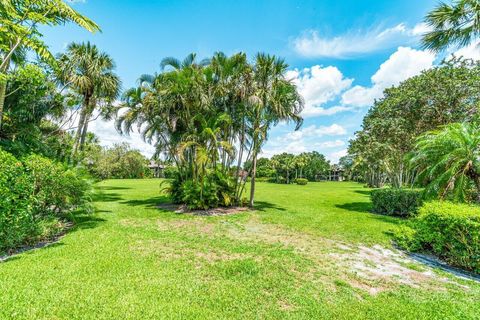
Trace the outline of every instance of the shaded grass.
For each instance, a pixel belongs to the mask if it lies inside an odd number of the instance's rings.
[[[155,207],[169,199],[159,193],[159,180],[117,180],[98,183],[95,199],[97,211],[96,215],[78,217],[76,231],[71,232],[56,245],[22,254],[0,265],[0,319],[157,319],[168,318],[191,319],[249,319],[256,318],[279,319],[399,319],[473,319],[479,316],[480,286],[476,283],[459,281],[465,287],[446,282],[420,283],[416,286],[401,285],[390,279],[379,279],[373,283],[351,272],[345,265],[336,263],[335,258],[342,251],[337,242],[353,247],[361,245],[390,247],[389,230],[402,221],[369,213],[368,189],[353,183],[311,183],[306,186],[258,184],[257,211],[218,217],[202,217],[176,214]],[[376,295],[363,288],[382,287]],[[419,266],[411,265],[412,271]]]

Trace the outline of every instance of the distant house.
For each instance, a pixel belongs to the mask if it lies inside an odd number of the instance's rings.
[[[337,165],[332,165],[331,167],[328,175],[327,178],[328,181],[344,181],[345,179],[344,175],[345,171]]]
[[[152,176],[156,178],[160,178],[164,177],[164,165],[161,164],[155,161],[151,160],[149,164],[149,167],[152,172]]]

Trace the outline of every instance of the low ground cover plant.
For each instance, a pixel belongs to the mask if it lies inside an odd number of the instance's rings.
[[[386,215],[394,216],[407,217],[415,215],[422,202],[422,195],[420,191],[410,189],[396,188],[384,188],[382,189],[372,190],[371,197],[373,208],[373,212]]]
[[[0,253],[4,253],[21,245],[32,244],[40,240],[48,238],[59,232],[65,225],[67,214],[73,210],[81,207],[85,210],[90,203],[89,192],[90,187],[88,182],[77,172],[51,160],[37,155],[32,155],[20,160],[7,152],[0,150],[0,210]]]
[[[404,226],[397,231],[395,237],[399,245],[411,251],[425,251],[434,254],[443,259],[450,264],[468,270],[480,273],[480,207],[466,204],[457,204],[449,202],[433,201],[424,204],[419,210],[419,215],[408,222],[408,226]]]

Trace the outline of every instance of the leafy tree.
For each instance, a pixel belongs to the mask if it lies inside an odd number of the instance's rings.
[[[0,3],[0,131],[2,126],[4,104],[7,91],[7,87],[8,77],[12,64],[17,64],[26,58],[25,51],[32,50],[39,56],[52,64],[55,64],[55,60],[42,40],[38,27],[42,25],[60,25],[69,22],[73,22],[82,27],[92,32],[99,31],[99,27],[91,20],[77,12],[62,0],[1,0]]]
[[[330,167],[330,162],[326,159],[324,155],[317,152],[318,151],[314,151],[306,154],[308,160],[304,169],[304,175],[308,180],[313,181],[317,181],[321,176],[325,176],[329,171]]]
[[[476,0],[457,0],[450,4],[442,2],[426,16],[425,21],[433,30],[428,32],[424,35],[422,40],[424,47],[436,51],[440,51],[445,49],[452,45],[459,47],[463,47],[468,45],[477,39],[480,32],[480,1]]]
[[[89,154],[84,159],[84,164],[93,175],[101,179],[121,179],[144,178],[148,173],[149,169],[147,165],[149,161],[137,150],[133,150],[128,143],[124,143],[120,144],[116,144],[110,148],[104,148],[94,144],[90,149]]]
[[[101,107],[101,113],[108,116],[112,111],[112,105],[119,94],[121,83],[119,78],[114,72],[115,64],[111,57],[104,53],[99,51],[97,47],[88,42],[79,44],[75,43],[71,43],[67,48],[66,52],[58,57],[59,71],[59,77],[63,84],[82,97],[82,105],[80,109],[80,115],[75,135],[73,152],[74,154],[83,149],[90,119],[97,108]]]
[[[480,65],[476,62],[454,59],[403,82],[398,86],[385,90],[383,98],[375,102],[373,107],[369,110],[363,121],[362,130],[356,133],[355,139],[350,142],[349,153],[354,159],[354,169],[363,172],[364,179],[371,186],[380,187],[387,181],[398,187],[412,184],[416,173],[410,169],[405,159],[406,155],[412,150],[416,138],[423,133],[435,129],[439,126],[455,122],[473,121],[479,117],[480,89]]]
[[[428,195],[439,197],[443,199],[449,196],[458,201],[465,201],[472,186],[475,187],[476,201],[480,203],[480,125],[472,123],[456,123],[447,125],[434,131],[430,131],[424,134],[417,139],[411,160],[412,165],[420,172],[418,178],[427,182],[427,186],[426,191]]]

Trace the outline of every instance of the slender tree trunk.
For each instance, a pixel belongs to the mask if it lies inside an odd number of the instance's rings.
[[[79,148],[82,152],[83,151],[88,131],[88,127],[91,115],[89,113],[85,118],[84,124],[82,130],[79,146]]]
[[[5,101],[6,97],[7,81],[6,79],[0,83],[0,132],[1,132],[3,124],[3,118]],[[10,59],[8,56],[4,62],[4,66],[0,69],[0,73],[6,75],[9,69],[10,65]]]
[[[1,83],[0,84],[0,131],[1,133],[3,122],[3,115],[5,100],[6,96],[6,92],[7,82],[5,81]]]
[[[251,180],[250,199],[250,204],[249,202],[250,207],[253,207],[254,205],[255,185],[256,170],[257,162],[257,153],[254,149],[254,152],[252,162],[252,169]]]
[[[75,135],[73,148],[72,153],[72,159],[77,153],[79,148],[83,130],[85,124],[85,120],[87,116],[89,103],[90,103],[90,96],[86,95],[84,98],[84,101],[80,115],[80,118],[78,124],[77,130]]]

